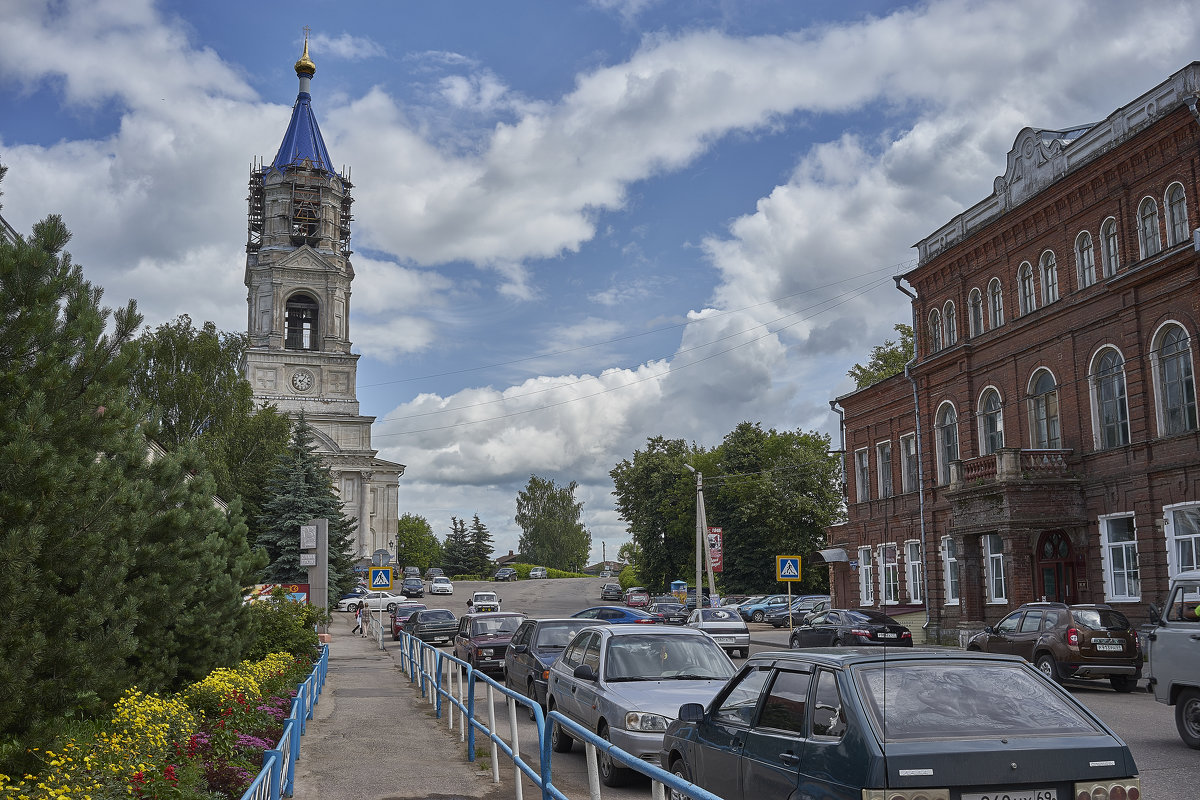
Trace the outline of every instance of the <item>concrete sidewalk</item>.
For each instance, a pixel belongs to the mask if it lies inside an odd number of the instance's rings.
[[[302,740],[293,789],[296,800],[393,800],[411,798],[484,798],[494,793],[497,799],[513,797],[512,776],[494,786],[486,760],[468,763],[465,744],[459,741],[459,731],[448,732],[445,716],[440,719],[401,669],[400,644],[385,638],[385,650],[380,650],[377,640],[349,633],[354,623],[351,615],[334,614],[331,632],[328,678]]]

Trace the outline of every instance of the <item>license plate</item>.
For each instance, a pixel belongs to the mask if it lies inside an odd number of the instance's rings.
[[[732,644],[734,640],[733,637],[728,637],[718,636],[714,637],[717,643],[722,644]]]
[[[898,635],[894,633],[879,633],[876,637],[881,638],[894,639],[898,637]]]
[[[1120,644],[1097,644],[1095,646],[1098,651],[1113,651],[1120,652],[1125,648]]]
[[[961,793],[961,800],[1057,800],[1056,789],[1051,788],[1045,789],[996,790],[984,793]]]

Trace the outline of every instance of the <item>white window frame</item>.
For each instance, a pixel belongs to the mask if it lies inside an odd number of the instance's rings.
[[[867,448],[855,449],[855,476],[856,502],[862,503],[870,501],[869,453]]]
[[[944,605],[961,605],[961,596],[958,570],[957,545],[951,536],[946,536],[941,539],[941,552],[943,568],[944,600]]]
[[[1062,441],[1060,411],[1057,392],[1059,383],[1053,373],[1045,367],[1038,367],[1031,375],[1028,392],[1030,445],[1031,449],[1060,449]],[[1039,394],[1035,394],[1040,375],[1044,372],[1054,384],[1053,390]],[[1044,432],[1046,437],[1044,441],[1038,438]],[[1050,408],[1050,399],[1053,395],[1053,409]],[[1044,420],[1044,431],[1042,424]]]
[[[1075,243],[1075,250],[1077,269],[1077,275],[1080,289],[1085,288],[1096,282],[1095,257],[1092,238],[1089,231],[1082,231],[1077,235]]]
[[[867,547],[860,547],[858,552],[859,556],[859,564],[858,568],[859,574],[860,602],[863,607],[874,606],[875,600],[873,558],[871,548]]]
[[[891,454],[891,440],[886,440],[875,444],[878,498],[887,498],[894,495],[893,472]]]
[[[1175,182],[1168,186],[1164,196],[1164,207],[1167,213],[1167,231],[1169,244],[1172,246],[1180,244],[1190,239],[1190,226],[1188,221],[1186,195],[1183,185],[1179,182]]]
[[[961,452],[960,441],[958,434],[958,418],[957,411],[952,402],[946,401],[939,405],[934,418],[935,435],[939,485],[949,485],[951,478],[951,462],[960,459]],[[947,408],[955,420],[946,426],[942,424]],[[951,453],[945,431],[953,430],[953,453]]]
[[[943,310],[943,320],[942,325],[944,346],[948,347],[956,344],[957,340],[956,306],[952,300],[948,300],[944,305]]]
[[[1034,272],[1032,264],[1027,261],[1020,264],[1017,275],[1018,295],[1020,312],[1022,316],[1030,314],[1037,309],[1037,290]]]
[[[993,329],[1000,327],[1004,324],[1004,309],[1003,288],[999,278],[994,277],[989,281],[988,288],[988,316],[990,323],[990,327]]]
[[[1200,568],[1200,502],[1190,502],[1169,505],[1162,507],[1165,521],[1164,529],[1167,551],[1168,578],[1173,578],[1183,570]],[[1188,559],[1180,559],[1185,553],[1190,555]]]
[[[899,555],[899,546],[893,542],[878,546],[878,560],[880,565],[881,591],[881,605],[886,606],[899,604],[899,578],[900,574]],[[892,558],[889,562],[889,553]]]
[[[971,290],[968,300],[968,336],[973,337],[981,335],[985,329],[985,321],[983,295],[980,289],[977,287]]]
[[[923,578],[924,564],[919,540],[909,539],[904,544],[906,577],[908,584],[908,592],[910,601],[915,604],[923,603]]]
[[[1117,532],[1114,521],[1118,520],[1134,522],[1134,512],[1125,512],[1098,516],[1101,558],[1104,577],[1105,602],[1141,602],[1138,543],[1136,523],[1132,527],[1133,540],[1112,542],[1109,538]],[[1118,559],[1123,567],[1120,571],[1127,591],[1123,593],[1116,591],[1118,572]],[[1132,592],[1127,590],[1132,586],[1136,590]]]
[[[1200,409],[1197,404],[1194,358],[1191,346],[1191,338],[1185,326],[1174,320],[1167,320],[1160,325],[1152,337],[1151,359],[1157,430],[1160,437],[1172,436],[1197,430],[1200,425]],[[1162,357],[1163,338],[1175,330],[1181,331],[1187,344],[1187,350],[1171,354],[1170,360],[1179,364],[1179,377],[1168,385],[1164,372],[1168,369],[1168,364]],[[1183,421],[1182,426],[1171,424],[1169,417],[1174,410]]]
[[[1112,277],[1120,270],[1120,258],[1119,229],[1115,217],[1110,217],[1101,224],[1101,243],[1102,271],[1104,279]]]
[[[935,308],[930,311],[928,319],[928,337],[930,344],[930,353],[934,353],[938,352],[942,349],[943,345],[942,337],[943,333],[941,314],[940,310]]]
[[[900,436],[902,492],[906,493],[917,491],[919,487],[919,472],[918,468],[915,431]]]
[[[1007,591],[1003,547],[1003,543],[998,534],[983,534],[983,543],[986,588],[987,604],[1007,604]],[[998,544],[999,548],[998,553],[992,550]]]
[[[1056,257],[1052,250],[1046,250],[1041,256],[1039,265],[1042,287],[1042,302],[1043,306],[1056,302],[1060,296]]]
[[[1162,244],[1157,201],[1152,197],[1145,197],[1139,204],[1137,211],[1137,223],[1139,247],[1142,260],[1157,255],[1162,249]]]
[[[1002,396],[997,388],[993,386],[988,386],[981,392],[977,410],[979,445],[979,454],[984,455],[991,455],[1005,446],[1003,410],[1004,405]],[[993,411],[989,411],[986,406],[988,398],[994,396],[997,400],[997,408]],[[989,422],[994,422],[994,431],[989,430]],[[994,435],[996,442],[988,441]]]
[[[1092,357],[1088,375],[1092,410],[1095,450],[1108,450],[1130,445],[1131,439],[1129,401],[1125,368],[1126,360],[1116,347],[1106,345],[1098,350]],[[1119,369],[1101,374],[1097,372],[1099,362],[1111,351],[1119,361]],[[1110,439],[1106,432],[1113,424],[1107,421],[1106,408],[1110,404],[1116,414],[1116,439]]]

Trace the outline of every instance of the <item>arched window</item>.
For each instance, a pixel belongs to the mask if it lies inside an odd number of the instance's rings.
[[[1028,262],[1023,262],[1020,266],[1018,274],[1019,304],[1021,314],[1026,315],[1037,309],[1037,304],[1034,278],[1032,265]]]
[[[1084,288],[1095,283],[1096,277],[1092,239],[1089,232],[1085,231],[1076,236],[1075,249],[1079,287]]]
[[[1039,369],[1032,376],[1029,406],[1030,414],[1031,447],[1035,449],[1059,449],[1061,445],[1059,415],[1056,380],[1048,370]]]
[[[980,452],[985,455],[991,454],[1004,447],[1004,435],[1002,405],[999,393],[994,388],[988,388],[981,397],[978,410],[980,443]]]
[[[1190,230],[1187,213],[1185,192],[1181,183],[1174,183],[1167,188],[1166,203],[1168,211],[1168,237],[1171,245],[1176,245],[1188,240]]]
[[[1042,284],[1042,291],[1043,305],[1047,305],[1058,300],[1059,296],[1057,268],[1055,254],[1048,250],[1042,254],[1040,261],[1040,268]]]
[[[1120,266],[1119,257],[1119,245],[1117,224],[1115,218],[1109,218],[1103,223],[1101,231],[1101,241],[1103,274],[1105,278],[1113,277],[1117,272]]]
[[[1197,403],[1190,340],[1184,328],[1173,323],[1164,326],[1158,335],[1154,348],[1154,357],[1156,364],[1157,399],[1160,435],[1169,436],[1197,429]]]
[[[954,345],[957,341],[956,318],[956,311],[954,301],[947,301],[943,310],[943,341],[947,347]]]
[[[934,309],[930,312],[928,321],[929,331],[930,352],[938,352],[942,346],[942,326],[941,315],[938,309]]]
[[[954,406],[950,403],[944,403],[938,410],[935,423],[937,446],[939,481],[941,485],[949,485],[951,477],[950,463],[959,459],[959,453],[957,429],[957,416]]]
[[[1161,249],[1161,242],[1159,225],[1158,208],[1153,198],[1148,197],[1143,199],[1139,206],[1138,213],[1138,220],[1139,242],[1141,253],[1141,258],[1148,258],[1157,254]]]
[[[978,288],[974,288],[969,295],[969,336],[973,337],[981,335],[984,331],[984,317],[982,293]]]
[[[1095,420],[1095,431],[1098,448],[1105,449],[1128,445],[1130,440],[1127,397],[1122,355],[1114,348],[1108,347],[1100,351],[1094,360],[1091,372],[1092,398]]]
[[[990,321],[990,325],[992,329],[1002,326],[1004,322],[1003,293],[1001,284],[998,278],[993,278],[989,283],[988,288]]]
[[[319,350],[317,330],[319,307],[317,302],[309,295],[301,293],[292,296],[286,303],[285,324],[285,348],[295,350]]]

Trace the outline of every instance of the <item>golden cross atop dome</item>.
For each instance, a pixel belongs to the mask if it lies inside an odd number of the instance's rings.
[[[305,25],[304,30],[305,36],[303,53],[300,59],[296,63],[294,68],[298,76],[306,76],[311,78],[315,73],[316,70],[315,63],[310,59],[308,51],[308,38],[311,31],[309,27]]]

